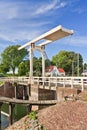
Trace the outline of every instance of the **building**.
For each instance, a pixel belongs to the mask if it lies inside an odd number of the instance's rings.
[[[87,69],[85,69],[82,74],[82,76],[87,76]]]
[[[46,76],[65,76],[65,72],[63,68],[58,68],[55,66],[49,66],[48,68],[47,66],[45,70]]]

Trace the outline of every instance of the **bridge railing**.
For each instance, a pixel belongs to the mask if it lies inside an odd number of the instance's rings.
[[[65,87],[70,86],[68,87],[75,88],[73,87],[79,88],[83,91],[85,89],[87,89],[87,77],[33,77],[32,81],[35,82],[36,82],[43,85],[47,86],[51,86],[58,87],[58,86]]]
[[[31,77],[33,78],[27,77],[0,77],[0,80],[13,82],[17,82],[29,84],[34,84],[35,82],[39,84],[39,85],[50,86],[56,87],[60,86],[63,87],[67,87],[68,86],[72,88],[75,87],[79,87],[83,90],[82,91],[85,89],[87,89],[87,77]]]

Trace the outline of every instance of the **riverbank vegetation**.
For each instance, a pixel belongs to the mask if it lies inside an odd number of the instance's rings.
[[[0,86],[3,85],[3,81],[0,81]]]

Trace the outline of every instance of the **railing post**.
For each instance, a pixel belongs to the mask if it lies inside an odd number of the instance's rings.
[[[71,89],[73,89],[73,78],[71,78]]]
[[[51,78],[49,76],[49,89],[51,89]]]
[[[65,78],[62,80],[64,81],[63,86],[64,89],[65,87]]]
[[[56,80],[56,84],[55,82],[56,85],[55,86],[57,87],[57,77]]]
[[[83,78],[81,78],[81,79],[82,91],[84,91],[84,85]]]

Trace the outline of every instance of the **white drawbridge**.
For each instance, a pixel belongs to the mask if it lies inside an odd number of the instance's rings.
[[[32,78],[33,74],[33,54],[34,50],[37,50],[41,52],[42,56],[42,77],[46,76],[45,75],[45,45],[47,45],[49,43],[53,42],[62,38],[73,34],[74,32],[75,31],[71,30],[65,28],[60,25],[47,32],[38,37],[33,40],[32,40],[29,42],[18,48],[18,50],[20,50],[28,46],[30,46],[30,50],[29,48],[30,54],[30,78]],[[40,40],[45,40],[45,41],[37,45],[35,43],[39,41],[42,41]]]

